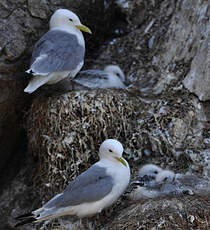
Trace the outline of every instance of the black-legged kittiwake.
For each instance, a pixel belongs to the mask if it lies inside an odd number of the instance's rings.
[[[137,200],[153,198],[160,197],[160,196],[173,195],[184,194],[185,190],[182,190],[176,186],[173,182],[175,177],[175,173],[173,171],[169,170],[164,170],[157,166],[152,164],[151,164],[143,166],[141,170],[143,177],[139,178],[140,183],[138,185],[138,180],[134,181],[135,188],[132,191],[128,196],[129,199],[133,200]],[[145,183],[144,178],[144,177],[147,179]]]
[[[134,178],[130,185],[130,190],[127,196],[129,199],[134,200],[139,200],[143,199],[154,198],[159,196],[163,194],[162,193],[160,190],[160,185],[156,183],[155,179],[158,173],[162,171],[163,169],[156,165],[152,164],[146,164],[139,169],[138,176]]]
[[[89,90],[97,88],[125,88],[127,83],[125,83],[125,78],[124,74],[118,65],[109,65],[103,70],[104,71],[91,69],[87,70],[81,71],[73,78],[75,79],[64,79],[55,84],[51,85],[44,85],[39,92],[39,94],[41,94],[45,96],[51,96],[58,95],[70,92],[70,91],[81,90]]]
[[[175,183],[175,179],[176,175],[172,170],[163,170],[157,174],[156,179],[155,179],[157,184],[160,186],[160,190],[164,195],[168,195],[173,194],[173,195],[184,194],[185,192],[185,190],[183,190]]]
[[[98,70],[92,69],[81,71],[77,74],[73,80],[73,82],[79,83],[79,84],[89,88],[124,88],[126,87],[125,82],[125,76],[123,72],[119,66],[115,65],[109,65],[105,67],[104,70]]]
[[[112,139],[107,139],[100,145],[99,154],[100,160],[72,181],[63,192],[54,197],[40,208],[28,214],[17,217],[16,219],[20,221],[16,226],[32,222],[36,223],[41,221],[66,215],[75,215],[80,218],[93,215],[101,212],[105,208],[113,204],[125,190],[129,183],[130,179],[130,169],[126,160],[122,157],[123,147],[119,141]]]
[[[163,170],[163,169],[158,166],[154,164],[146,164],[140,168],[138,172],[138,176],[136,177],[135,178],[131,184],[134,184],[142,186],[152,186],[156,184],[155,179],[157,174]]]
[[[24,92],[31,93],[41,86],[45,84],[54,84],[67,77],[72,78],[79,72],[82,67],[84,63],[85,47],[85,42],[81,31],[91,33],[89,28],[81,24],[80,20],[76,14],[69,10],[65,9],[59,9],[51,16],[50,23],[50,30],[45,34],[41,38],[35,45],[33,50],[30,67],[26,72],[32,74],[33,76],[27,87],[24,90]]]
[[[181,186],[176,179],[176,174],[171,170],[161,170],[156,174],[155,179],[152,184],[151,182],[143,186],[136,185],[135,189],[128,195],[128,198],[132,200],[137,200],[153,198],[170,195],[177,195],[186,194],[191,195],[193,194],[192,190],[188,187],[184,186]]]

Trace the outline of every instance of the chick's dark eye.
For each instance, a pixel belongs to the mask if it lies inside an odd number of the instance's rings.
[[[109,151],[109,152],[113,152],[110,148]]]
[[[167,181],[167,177],[165,178],[164,179],[163,181],[165,181],[163,182]]]
[[[154,174],[157,174],[159,172],[155,171],[154,170]]]
[[[118,73],[116,73],[117,77],[120,77],[120,74]]]
[[[72,22],[73,21],[70,17],[69,20],[70,21]]]

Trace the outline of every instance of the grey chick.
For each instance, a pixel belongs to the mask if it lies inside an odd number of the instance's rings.
[[[130,183],[133,184],[142,186],[151,187],[156,186],[156,182],[155,179],[158,173],[162,171],[163,169],[158,166],[154,164],[147,164],[143,166],[139,169],[138,175],[139,176],[135,177],[134,181]]]
[[[80,71],[72,81],[77,83],[85,87],[92,88],[126,88],[125,81],[125,76],[123,72],[119,66],[115,65],[109,65],[105,67],[104,70],[98,70],[92,69],[88,70]]]
[[[159,196],[163,194],[162,193],[160,189],[161,185],[157,184],[155,179],[158,173],[159,173],[164,170],[163,169],[156,165],[152,164],[147,164],[145,165],[139,169],[138,176],[131,182],[127,196],[129,200],[136,200],[154,198]]]
[[[92,69],[81,71],[76,75],[74,79],[65,79],[55,84],[51,85],[46,85],[42,86],[40,91],[38,93],[44,96],[54,96],[63,94],[67,93],[71,91],[80,90],[89,90],[99,88],[126,88],[125,81],[125,76],[123,72],[118,65],[109,65],[104,68],[104,70],[98,70]]]

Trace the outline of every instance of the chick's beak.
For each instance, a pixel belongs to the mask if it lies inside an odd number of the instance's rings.
[[[127,167],[126,161],[121,157],[122,158],[116,157],[114,158],[117,160],[125,166]]]
[[[82,25],[76,25],[76,28],[84,32],[86,32],[92,34],[91,30],[87,27],[81,24]]]

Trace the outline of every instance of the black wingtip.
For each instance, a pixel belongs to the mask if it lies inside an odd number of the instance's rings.
[[[33,217],[33,214],[31,213],[28,213],[15,217],[15,220],[23,220],[27,218]]]
[[[32,217],[31,217],[29,218],[28,218],[16,224],[14,227],[22,226],[23,225],[34,222],[35,220],[36,222],[36,218]]]

